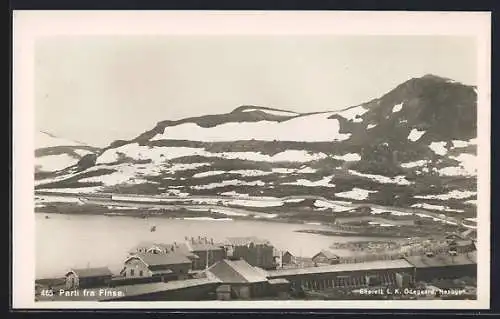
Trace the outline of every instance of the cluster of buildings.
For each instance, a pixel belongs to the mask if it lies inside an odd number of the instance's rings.
[[[216,242],[212,239],[199,237],[169,244],[149,243],[142,243],[130,251],[119,274],[114,276],[108,268],[74,269],[66,273],[64,289],[71,290],[99,287],[118,289],[122,292],[119,296],[104,296],[99,300],[200,300],[263,299],[267,298],[288,299],[294,292],[307,290],[320,291],[335,288],[357,288],[381,285],[407,287],[417,282],[440,278],[476,277],[476,258],[475,251],[467,251],[454,254],[412,256],[390,260],[377,260],[358,263],[342,263],[339,256],[331,256],[322,252],[312,258],[318,260],[311,267],[285,267],[295,263],[295,257],[289,252],[278,252],[269,241],[254,237],[228,238],[222,242]]]

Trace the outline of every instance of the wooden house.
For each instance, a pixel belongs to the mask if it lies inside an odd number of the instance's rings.
[[[125,261],[124,266],[120,274],[125,278],[159,277],[164,281],[168,280],[181,279],[187,278],[192,266],[192,261],[183,254],[173,253],[164,254],[144,253],[139,253],[128,257]]]
[[[97,267],[99,268],[94,268],[72,269],[66,273],[65,278],[65,283],[66,289],[70,290],[71,289],[88,288],[104,286],[108,286],[111,281],[112,276],[112,272],[106,267]]]

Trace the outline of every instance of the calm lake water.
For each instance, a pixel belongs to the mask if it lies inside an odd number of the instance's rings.
[[[119,272],[129,250],[142,241],[151,241],[168,243],[183,241],[185,236],[191,237],[205,236],[221,242],[225,237],[252,236],[258,236],[269,240],[279,249],[286,249],[296,255],[311,257],[322,249],[329,247],[334,242],[357,241],[370,239],[365,237],[329,237],[320,235],[294,232],[300,229],[326,229],[326,226],[293,224],[259,221],[235,220],[216,221],[206,220],[184,220],[161,218],[154,218],[142,219],[122,216],[80,215],[65,215],[36,213],[36,278],[57,277],[63,276],[65,271],[73,267],[92,267],[107,266],[114,272]],[[154,225],[158,228],[152,233],[150,229]],[[51,216],[47,220],[44,216]]]

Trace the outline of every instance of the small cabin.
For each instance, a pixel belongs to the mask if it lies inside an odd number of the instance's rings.
[[[335,264],[339,263],[340,259],[338,255],[331,251],[327,250],[323,250],[318,253],[312,257],[312,261],[316,264]]]
[[[92,288],[93,287],[107,286],[111,283],[112,273],[107,267],[100,267],[98,268],[72,269],[66,273],[65,278],[65,283],[66,289]]]

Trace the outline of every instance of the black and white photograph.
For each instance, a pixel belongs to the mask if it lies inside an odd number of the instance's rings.
[[[310,13],[250,12],[27,12],[14,14],[14,182],[13,230],[14,234],[14,297],[21,305],[39,308],[90,307],[206,307],[427,308],[488,308],[489,298],[489,227],[490,16],[484,13],[334,12]]]

